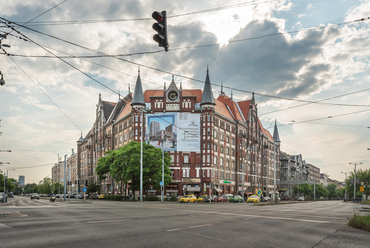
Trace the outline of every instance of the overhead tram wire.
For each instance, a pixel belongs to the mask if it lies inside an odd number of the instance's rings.
[[[343,114],[334,115],[330,116],[317,118],[313,119],[300,121],[294,121],[296,120],[289,121],[292,123],[283,124],[278,126],[281,127],[286,126],[299,124],[304,123],[312,122],[320,120],[331,119],[339,117],[351,115],[356,114],[367,112],[370,112],[370,109],[366,109],[368,110],[363,110],[359,111],[351,112]]]
[[[348,93],[336,96],[330,97],[312,102],[313,103],[306,103],[290,107],[276,110],[264,113],[261,113],[259,114],[260,116],[272,113],[288,110],[299,107],[305,106],[310,104],[317,103],[324,101],[342,97],[354,94],[365,92],[370,90],[370,88],[366,88],[368,89],[365,89]],[[370,106],[370,105],[360,105],[344,104],[340,104],[338,106],[358,107],[366,107]]]
[[[61,111],[75,126],[79,130],[82,132],[81,128],[79,128],[75,122],[58,106],[48,95],[44,90],[42,90],[40,86],[25,72],[22,68],[14,59],[10,57],[10,58],[23,73],[32,81],[45,96]]]
[[[167,71],[152,67],[148,66],[121,58],[114,56],[110,56],[113,58],[129,63],[139,66],[168,74],[198,82],[203,83],[205,83],[203,81],[185,76],[179,74],[173,73]],[[224,85],[224,87],[229,89],[243,92],[252,94],[253,93],[257,95],[265,97],[282,99],[286,100],[302,102],[307,103],[316,103],[313,101],[307,101],[284,97],[259,93],[243,90],[238,89],[227,86]],[[49,35],[33,29],[26,27],[24,27],[32,31],[51,37],[65,42],[87,50],[95,53],[102,54],[105,56],[109,55],[92,49],[70,42],[54,36]],[[346,22],[347,23],[342,23],[343,25],[349,23],[361,21],[369,20],[370,18],[366,17],[368,18],[363,18],[352,21]],[[320,103],[318,104],[328,105],[332,105],[341,106],[338,104],[324,103]],[[252,39],[262,38],[267,37],[265,36],[267,35],[259,37],[251,38]],[[4,20],[8,22],[13,23],[1,17],[0,18],[0,19]],[[272,34],[270,35],[284,34],[286,33],[278,33],[276,34]],[[221,85],[215,84],[214,83],[211,85],[219,86]],[[239,41],[243,41],[247,39],[241,39],[243,40],[237,40]],[[330,27],[332,26],[325,26],[327,27],[322,27],[325,28]],[[14,24],[19,25],[21,24],[18,24],[13,22]],[[300,32],[298,31],[291,31],[294,32]],[[344,106],[349,106],[347,105],[341,105]],[[313,29],[315,28],[311,28],[309,29]],[[301,30],[299,31],[303,31],[305,30]],[[336,24],[339,25],[341,24]]]
[[[87,24],[108,23],[119,22],[148,21],[153,19],[151,18],[134,18],[130,19],[123,19],[101,20],[87,20],[65,21],[46,21],[34,22],[30,25],[27,26],[31,26],[64,25]],[[180,14],[169,16],[167,16],[168,20],[170,18],[176,18],[186,16],[206,13],[211,12],[219,11],[232,8],[237,8],[249,6],[283,1],[284,0],[272,0],[268,1],[262,1],[258,2],[254,1],[251,1],[240,3],[224,6],[217,7],[188,13]],[[27,23],[21,23],[20,24],[24,25]]]

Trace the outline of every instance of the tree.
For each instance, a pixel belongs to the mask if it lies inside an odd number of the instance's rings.
[[[135,198],[135,193],[136,189],[140,188],[140,160],[141,142],[132,141],[114,151],[109,151],[106,156],[100,158],[98,164],[101,163],[100,174],[106,174],[109,172],[112,177],[115,181],[126,183],[130,182],[131,189]],[[158,189],[160,188],[160,182],[162,178],[162,153],[161,149],[145,143],[143,143],[143,188],[147,190],[151,187]],[[165,153],[164,160],[164,165],[165,175],[164,186],[170,183],[172,179],[170,175],[170,171],[169,166],[171,162],[171,159],[167,153]],[[106,169],[109,164],[109,170]]]
[[[57,182],[53,184],[53,192],[56,193],[61,194],[61,192],[64,192],[64,185],[63,185],[58,182]]]
[[[100,157],[100,158],[96,167],[95,170],[100,182],[100,186],[101,185],[101,181],[107,178],[107,176],[106,176],[110,171],[110,164],[112,164],[114,158],[110,155],[115,152],[113,151],[107,151],[105,155],[106,156]]]
[[[5,190],[4,187],[4,176],[1,172],[0,175],[0,191],[6,192],[7,189],[7,192],[11,192],[15,189],[15,185],[13,184],[14,180],[15,179],[10,178],[6,180]]]
[[[362,196],[362,192],[360,192],[360,186],[364,186],[365,192],[363,193],[367,196],[370,195],[370,169],[369,169],[364,170],[360,169],[356,171],[356,197],[354,198],[358,198]],[[354,188],[354,172],[352,172],[349,176],[346,181],[346,187],[347,191],[349,194],[349,196],[353,198]]]
[[[30,184],[26,184],[24,188],[24,191],[26,194],[31,193],[37,193],[38,191],[38,185],[34,183]]]
[[[328,197],[332,199],[334,199],[338,196],[337,192],[338,193],[336,189],[337,187],[338,186],[334,183],[327,185],[326,188],[328,191]]]
[[[47,177],[46,177],[44,179],[39,182],[38,187],[38,193],[45,194],[51,194],[52,190],[52,179]]]
[[[99,187],[98,184],[94,183],[96,182],[90,181],[88,184],[87,189],[87,193],[94,193],[99,191]]]

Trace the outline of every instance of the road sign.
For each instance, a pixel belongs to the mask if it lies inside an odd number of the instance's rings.
[[[364,192],[364,186],[360,186],[360,192]]]
[[[261,195],[262,193],[261,189],[260,191],[259,189],[257,192],[258,195]]]
[[[163,182],[161,180],[160,182],[160,186],[163,186]]]
[[[82,192],[87,192],[87,188],[85,187],[84,186],[82,190],[84,191]]]
[[[231,181],[229,181],[225,180],[225,181],[222,182],[226,184],[231,184]]]

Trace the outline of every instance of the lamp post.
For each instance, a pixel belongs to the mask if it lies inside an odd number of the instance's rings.
[[[5,170],[4,172],[4,193],[6,193],[6,184],[5,181],[6,183],[5,176]],[[9,162],[5,162],[4,164],[4,162],[0,162],[0,165],[9,164],[11,164]],[[8,175],[8,170],[7,173]]]
[[[354,176],[354,198],[352,199],[356,199],[356,165],[359,164],[359,165],[363,163],[361,162],[362,163],[358,163],[354,162],[355,163],[349,162],[349,164],[355,165]]]
[[[345,185],[345,192],[344,201],[348,200],[346,199],[347,197],[346,198],[347,194],[346,187]],[[347,176],[347,172],[342,172],[340,173],[345,174],[345,182],[346,184]]]

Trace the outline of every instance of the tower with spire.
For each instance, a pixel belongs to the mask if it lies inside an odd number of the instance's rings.
[[[132,108],[132,113],[134,129],[134,134],[133,136],[134,140],[139,142],[141,141],[140,137],[141,133],[141,126],[145,124],[144,123],[143,113],[145,106],[145,102],[140,75],[140,69],[139,69],[134,91],[133,99],[131,104]]]

